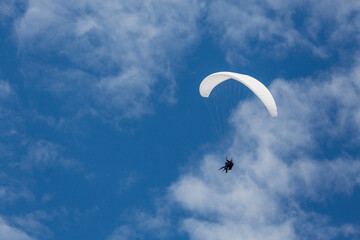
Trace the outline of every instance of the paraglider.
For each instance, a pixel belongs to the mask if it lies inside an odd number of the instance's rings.
[[[202,97],[208,98],[213,89],[221,83],[227,80],[232,79],[244,84],[246,86],[253,92],[255,93],[265,106],[272,117],[277,117],[278,113],[277,112],[277,107],[274,99],[272,95],[268,89],[259,81],[254,78],[247,75],[230,72],[218,72],[208,76],[201,82],[199,90]]]
[[[227,159],[227,155],[225,158],[226,162],[225,160],[225,165],[217,170],[223,170],[224,172],[224,169],[227,174],[229,170],[231,170],[234,164],[232,158],[229,160]]]
[[[236,81],[241,83],[251,90],[260,100],[267,110],[272,117],[278,117],[277,107],[274,99],[269,89],[264,86],[261,82],[254,78],[250,76],[242,74],[230,72],[218,72],[210,75],[203,79],[199,87],[200,95],[205,98],[209,98],[212,91],[219,85],[227,80],[232,79]],[[216,93],[213,101],[207,101],[207,103],[212,103],[214,111],[211,111],[211,106],[209,106],[209,110],[213,116],[216,129],[221,140],[220,143],[225,145],[225,151],[228,151],[228,147],[226,141],[229,141],[229,137],[224,135],[229,133],[227,133],[225,127],[220,125],[226,125],[228,122],[224,120],[224,114],[228,114],[229,110],[222,111],[222,108],[226,107],[227,103],[225,101],[228,99],[230,101],[234,98],[228,97],[231,95],[231,91],[227,91],[230,89],[225,89],[218,97]],[[225,166],[224,166],[219,169],[227,172],[231,170],[234,164],[231,157],[230,161],[226,158]],[[236,94],[238,98],[240,94]]]

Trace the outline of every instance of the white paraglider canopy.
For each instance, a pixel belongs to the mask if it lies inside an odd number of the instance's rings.
[[[201,82],[199,90],[202,97],[209,97],[210,93],[216,86],[225,81],[229,79],[233,79],[243,84],[248,87],[251,91],[255,93],[265,106],[272,117],[277,117],[278,113],[277,112],[277,107],[274,99],[272,95],[268,89],[259,81],[252,77],[247,75],[230,72],[218,72],[208,76]]]

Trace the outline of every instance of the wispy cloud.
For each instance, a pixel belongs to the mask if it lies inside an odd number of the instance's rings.
[[[319,2],[295,0],[289,1],[277,0],[279,1],[235,1],[231,0],[227,1],[222,1],[214,0],[209,3],[209,8],[207,20],[213,28],[214,36],[221,41],[229,62],[236,60],[242,60],[246,62],[246,56],[256,53],[264,54],[267,56],[277,57],[286,55],[290,52],[308,51],[319,57],[326,57],[340,51],[340,55],[343,55],[345,48],[338,49],[340,45],[352,44],[352,48],[359,45],[360,29],[359,31],[360,6],[358,1],[346,1],[348,2],[328,0]]]
[[[131,187],[137,182],[139,177],[136,172],[124,172],[124,173],[120,175],[122,175],[120,180],[119,183],[118,191],[121,193],[121,192],[125,191]]]
[[[0,138],[2,141],[0,144],[0,154],[1,152],[0,162],[4,168],[9,167],[14,167],[15,163],[22,159],[21,164],[21,169],[30,169],[36,167],[43,168],[57,166],[61,166],[66,169],[70,169],[78,171],[83,169],[81,165],[76,159],[68,158],[62,156],[63,147],[57,144],[44,140],[38,140],[27,134],[25,129],[34,122],[47,122],[49,125],[54,124],[52,119],[34,112],[24,110],[19,100],[19,96],[17,94],[8,82],[0,80]]]
[[[112,232],[110,236],[107,240],[115,240],[146,239],[146,236],[153,236],[158,239],[167,239],[175,234],[170,230],[174,230],[171,225],[173,220],[169,217],[168,206],[159,206],[155,214],[146,211],[138,210],[133,209],[127,212],[126,222],[130,224],[124,224],[118,227]],[[131,218],[127,217],[131,214]]]
[[[21,10],[25,7],[26,0],[4,0],[0,2],[0,24],[3,24],[8,27],[8,23],[13,21],[15,18],[21,14]],[[10,24],[9,24],[10,27],[12,25]]]
[[[111,0],[105,2],[96,0],[71,2],[67,1],[56,1],[30,0],[25,15],[17,22],[16,33],[21,51],[25,56],[36,56],[37,62],[36,67],[40,73],[35,73],[34,79],[43,87],[60,96],[65,96],[71,95],[71,106],[78,106],[78,110],[85,107],[94,107],[102,116],[135,118],[151,112],[151,104],[148,99],[153,95],[169,95],[168,99],[173,99],[174,92],[170,89],[175,87],[173,79],[169,75],[168,70],[198,38],[197,21],[201,7],[198,1],[167,1],[159,0],[122,2]],[[163,93],[153,93],[154,86],[159,83],[169,86]],[[63,67],[59,67],[59,61],[64,63]]]
[[[9,96],[13,94],[13,91],[8,82],[1,80],[0,81],[0,97],[1,99],[5,99],[9,97]]]
[[[30,201],[34,200],[34,197],[32,193],[20,180],[12,178],[7,174],[4,172],[0,172],[0,203],[1,201],[4,205],[9,204],[11,204],[20,199],[24,199],[28,201]]]
[[[78,171],[82,170],[82,166],[77,160],[63,157],[61,153],[61,147],[57,145],[44,140],[40,140],[30,145],[27,149],[27,153],[23,160],[20,164],[22,169],[28,169],[38,168],[43,169],[51,167],[55,167],[60,166],[67,170],[73,170]]]
[[[0,118],[1,122],[0,127],[0,137],[6,137],[18,134],[18,129],[22,128],[22,118],[19,112],[20,109],[18,101],[18,96],[8,82],[0,79]]]
[[[136,232],[135,232],[133,228],[126,226],[120,226],[114,231],[108,239],[109,240],[123,240],[140,239],[144,239],[138,236],[140,235]]]

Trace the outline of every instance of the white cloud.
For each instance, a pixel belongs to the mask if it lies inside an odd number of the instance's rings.
[[[10,226],[1,216],[0,219],[0,239],[7,240],[32,240],[36,239],[30,236],[22,230],[15,227]]]
[[[167,95],[169,100],[173,102],[174,82],[168,69],[177,61],[198,37],[196,21],[201,11],[201,6],[198,1],[182,1],[178,0],[170,1],[159,0],[145,1],[120,1],[110,0],[105,2],[96,0],[86,1],[58,1],[30,0],[25,14],[18,22],[16,30],[19,45],[22,53],[28,56],[34,55],[54,58],[65,59],[71,66],[61,68],[47,60],[40,61],[34,66],[40,71],[33,77],[42,82],[41,86],[62,96],[72,95],[72,99],[81,102],[75,102],[83,107],[84,98],[87,105],[97,108],[103,116],[138,117],[151,111],[151,106],[149,98],[153,95]],[[162,93],[154,93],[154,87],[158,84],[167,86]]]
[[[358,1],[348,1],[344,2],[339,0],[313,1],[294,0],[288,1],[284,0],[272,1],[263,0],[251,1],[235,1],[231,0],[223,1],[215,0],[210,2],[207,20],[214,27],[212,31],[221,42],[226,52],[228,61],[241,60],[246,61],[245,56],[250,55],[256,52],[277,57],[285,55],[289,52],[310,51],[316,56],[325,57],[335,52],[339,52],[344,55],[344,48],[339,49],[339,45],[343,47],[347,44],[351,44],[352,52],[354,47],[359,47],[360,30],[359,23],[360,13],[359,15],[360,5]]]
[[[59,213],[55,213],[57,212],[50,214],[40,211],[35,211],[33,212],[25,215],[19,216],[8,217],[9,222],[14,226],[15,226],[25,231],[32,236],[36,236],[37,239],[45,239],[53,237],[53,233],[40,221],[45,220],[50,220],[54,217],[51,215],[55,215]]]
[[[16,239],[22,240],[33,239],[48,239],[53,237],[53,233],[40,221],[47,220],[51,220],[55,216],[63,214],[62,212],[57,212],[56,210],[51,214],[40,211],[35,211],[27,214],[16,216],[0,216],[0,239],[7,239],[11,240]]]

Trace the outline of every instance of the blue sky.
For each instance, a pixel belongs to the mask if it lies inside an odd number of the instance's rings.
[[[126,1],[2,0],[0,7],[0,239],[10,240],[58,239],[94,239],[117,240],[150,239],[230,239],[234,240],[321,239],[360,239],[360,137],[360,58],[360,3],[356,1],[325,0],[321,1],[170,0]],[[205,102],[200,96],[198,88],[203,77],[218,71],[231,71],[250,75],[260,80],[271,90],[277,104],[279,116],[272,119],[258,100],[248,93],[228,116],[224,116],[224,127],[232,134],[226,150],[237,161],[234,168],[228,175],[216,170],[223,164],[224,154]]]

